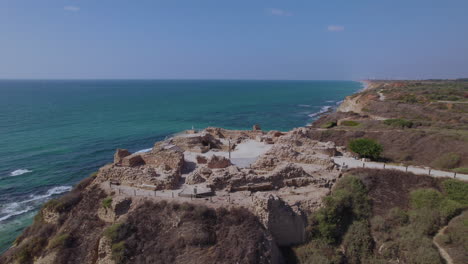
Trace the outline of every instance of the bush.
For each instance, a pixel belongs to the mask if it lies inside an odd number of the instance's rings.
[[[461,158],[459,154],[455,153],[446,153],[438,158],[432,162],[432,166],[437,168],[446,169],[451,169],[455,168],[459,165]]]
[[[408,95],[401,96],[399,99],[402,101],[406,103],[413,104],[418,102],[418,101],[415,95],[413,94],[406,94]]]
[[[124,223],[117,223],[110,226],[104,230],[104,235],[110,239],[113,243],[119,242],[124,239],[131,233],[131,229],[129,225]]]
[[[409,121],[405,119],[386,119],[388,120],[384,120],[383,123],[390,126],[402,128],[410,128],[413,126],[413,122]]]
[[[343,240],[343,244],[345,251],[345,255],[347,259],[348,263],[361,263],[361,260],[366,258],[371,255],[374,244],[367,221],[355,221],[349,228]]]
[[[344,126],[356,126],[360,124],[359,122],[350,120],[343,120],[345,121],[341,121],[340,124]]]
[[[351,140],[348,146],[350,150],[358,154],[362,157],[366,158],[370,158],[375,160],[379,158],[381,153],[383,149],[382,145],[371,139],[365,138],[361,138],[359,139]]]
[[[335,189],[331,195],[325,197],[324,202],[325,206],[318,210],[317,213],[312,216],[310,231],[309,237],[320,239],[330,244],[336,244],[340,242],[341,238],[353,220],[359,220],[368,218],[371,213],[371,209],[370,200],[367,195],[367,189],[361,181],[355,177],[351,176],[347,176],[338,182]]]
[[[72,240],[69,234],[61,234],[57,235],[51,239],[48,245],[48,248],[52,249],[57,248],[64,248],[69,247],[72,241]]]
[[[342,254],[337,250],[333,247],[319,240],[311,241],[311,242],[301,246],[294,248],[294,250],[298,263],[306,263],[329,264],[339,264],[344,263],[344,258]]]
[[[338,124],[337,123],[336,121],[331,121],[326,123],[320,126],[323,128],[327,128],[326,129],[334,127]]]
[[[108,197],[104,199],[103,199],[101,203],[103,207],[104,208],[106,209],[111,207],[112,202],[112,200],[113,202],[112,197]]]
[[[126,259],[126,246],[125,241],[122,241],[111,245],[112,257],[112,259],[118,264],[120,263],[124,263]]]
[[[410,195],[411,202],[411,206],[413,209],[430,208],[438,208],[438,207],[441,202],[443,198],[442,194],[439,192],[433,189],[417,189],[419,190],[412,191]]]
[[[453,179],[450,179],[443,181],[443,188],[448,198],[461,204],[465,206],[468,206],[468,183],[461,181]]]

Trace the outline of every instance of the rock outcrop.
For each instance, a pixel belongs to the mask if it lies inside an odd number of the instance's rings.
[[[276,195],[265,193],[256,193],[254,196],[253,211],[259,218],[267,230],[269,230],[279,246],[290,246],[299,244],[305,242],[305,231],[306,223],[305,218],[297,207],[292,207],[288,205]]]

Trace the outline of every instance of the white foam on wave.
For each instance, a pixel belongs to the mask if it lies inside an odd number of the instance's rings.
[[[14,216],[20,215],[35,209],[39,201],[44,200],[52,196],[60,194],[71,190],[73,188],[70,186],[58,186],[50,189],[44,194],[38,195],[31,195],[28,199],[21,201],[17,202],[13,202],[0,207],[0,222],[8,219]]]
[[[341,105],[339,104],[343,103],[344,100],[342,100],[337,102],[336,101],[336,105]]]
[[[331,103],[336,102],[333,100],[329,100],[324,102]]]
[[[31,170],[25,169],[18,169],[16,170],[11,172],[10,175],[11,176],[17,176],[27,173],[32,172]]]
[[[324,113],[328,112],[332,107],[333,106],[325,106],[321,107],[320,111],[307,115],[310,117],[315,117]]]
[[[300,104],[297,106],[302,107],[311,107],[311,105],[304,104]]]
[[[154,148],[147,148],[149,149],[145,149],[134,152],[136,153],[144,153],[149,152]]]

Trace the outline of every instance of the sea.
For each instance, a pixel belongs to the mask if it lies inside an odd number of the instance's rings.
[[[115,148],[125,148],[133,152],[151,148],[157,142],[175,133],[192,128],[199,129],[212,126],[234,129],[251,129],[254,124],[259,124],[263,130],[278,130],[285,131],[311,123],[322,114],[333,110],[347,96],[363,88],[361,82],[347,81],[295,81],[207,80],[0,80],[0,253],[8,249],[17,236],[28,226],[43,203],[68,191],[78,182],[97,170],[101,166],[112,161]]]

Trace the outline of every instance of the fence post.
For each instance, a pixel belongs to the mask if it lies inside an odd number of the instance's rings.
[[[408,166],[406,166],[406,168],[405,172],[409,171],[408,170]]]
[[[363,161],[363,168],[365,168],[365,163]]]
[[[134,196],[136,196],[136,190],[134,188]]]
[[[431,169],[430,168],[428,174],[430,177],[431,171]]]
[[[456,172],[454,172],[454,178],[456,178]]]
[[[383,167],[384,170],[386,165],[386,164],[384,162]]]

